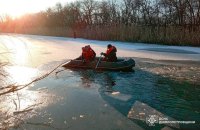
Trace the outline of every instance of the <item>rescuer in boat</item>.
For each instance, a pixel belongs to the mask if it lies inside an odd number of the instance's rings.
[[[102,53],[100,54],[105,56],[103,60],[105,61],[112,62],[116,62],[117,61],[117,57],[116,54],[117,50],[116,47],[110,44],[107,45],[107,49],[106,53],[100,52]]]
[[[89,46],[91,45],[86,45],[88,46],[82,47],[82,55],[77,59],[80,59],[84,62],[90,62],[94,60],[95,60],[96,54],[94,50]]]

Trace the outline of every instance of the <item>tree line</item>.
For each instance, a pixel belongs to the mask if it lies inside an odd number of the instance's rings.
[[[16,19],[12,19],[8,16],[0,18],[0,32],[6,32],[32,34],[52,35],[57,36],[78,37],[91,39],[106,40],[111,40],[137,42],[157,43],[175,45],[185,45],[200,46],[200,0],[105,0],[101,1],[89,0],[80,0],[63,5],[59,3],[52,7],[38,13],[25,15]]]

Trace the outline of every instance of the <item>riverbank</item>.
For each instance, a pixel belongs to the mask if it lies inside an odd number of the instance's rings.
[[[135,43],[157,44],[158,45],[180,46],[189,46],[200,47],[200,38],[198,34],[199,34],[199,27],[197,27],[196,31],[192,31],[184,27],[180,26],[166,26],[168,27],[162,26],[128,26],[122,25],[124,26],[101,26],[93,27],[93,26],[82,29],[75,29],[68,27],[36,27],[32,28],[30,27],[26,27],[25,29],[22,27],[17,27],[14,29],[5,28],[2,32],[3,33],[9,33],[29,35],[36,35],[64,37],[77,38],[81,38],[90,40],[111,41],[117,41]]]

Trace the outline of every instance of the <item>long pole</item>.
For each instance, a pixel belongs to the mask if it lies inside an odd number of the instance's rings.
[[[100,62],[101,58],[102,55],[100,55],[99,59],[96,65],[95,69],[97,69],[98,66]]]

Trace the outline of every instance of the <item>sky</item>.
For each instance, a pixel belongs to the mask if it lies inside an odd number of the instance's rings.
[[[16,18],[28,13],[32,13],[39,12],[42,10],[46,10],[48,7],[52,7],[52,6],[56,5],[56,3],[60,2],[61,4],[65,4],[76,0],[0,0],[0,16],[3,15],[8,15],[12,17],[12,18]]]

